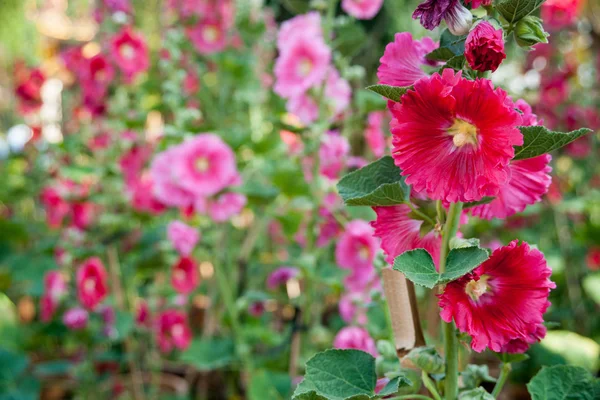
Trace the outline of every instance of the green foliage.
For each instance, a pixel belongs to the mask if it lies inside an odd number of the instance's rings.
[[[435,265],[431,256],[426,250],[422,249],[407,251],[395,258],[393,268],[398,271],[404,273],[409,280],[416,284],[424,286],[430,289],[439,284],[443,284],[457,279],[471,271],[478,266],[489,257],[487,251],[478,247],[466,247],[451,250],[447,258],[446,271],[442,273],[437,272]]]
[[[27,356],[23,354],[7,350],[0,348],[0,400],[11,400],[15,399],[22,400],[35,400],[39,398],[40,384],[38,380],[31,376],[26,370],[29,366],[29,360]]]
[[[459,393],[459,400],[494,400],[494,397],[483,388],[479,387],[480,388],[473,389]]]
[[[515,146],[515,155],[513,160],[518,160],[532,158],[552,151],[560,148],[570,143],[588,133],[592,132],[590,129],[584,128],[569,132],[560,132],[552,131],[542,126],[528,126],[519,128],[523,136],[524,142],[522,146]]]
[[[474,389],[478,387],[483,382],[496,382],[495,378],[489,375],[489,370],[487,365],[479,365],[469,364],[461,374],[463,384],[466,389]]]
[[[580,367],[558,365],[560,366],[545,367],[535,376],[527,386],[528,390],[532,397],[532,400],[591,400],[598,399],[600,395],[600,380],[596,379],[587,371]]]
[[[496,8],[503,17],[510,23],[514,23],[520,20],[530,14],[536,10],[543,4],[545,0],[501,0],[496,4]]]
[[[235,358],[234,345],[232,340],[228,338],[202,338],[193,340],[189,348],[180,356],[180,360],[190,364],[202,371],[212,370],[224,367],[233,362]]]
[[[346,205],[357,206],[387,206],[401,204],[407,201],[409,197],[410,189],[406,184],[399,168],[395,166],[393,159],[389,156],[386,156],[370,164],[343,177],[339,182],[337,186],[339,193]]]
[[[402,96],[407,92],[413,88],[412,86],[404,87],[398,87],[389,85],[379,84],[376,85],[369,86],[365,88],[384,97],[388,99],[396,102],[400,102]]]
[[[434,347],[429,346],[425,347],[418,347],[411,350],[405,357],[411,361],[422,370],[429,374],[436,374],[443,373],[445,368],[444,363],[444,359],[442,358]]]

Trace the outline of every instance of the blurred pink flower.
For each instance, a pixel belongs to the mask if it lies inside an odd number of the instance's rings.
[[[81,304],[85,307],[93,310],[106,296],[108,292],[107,281],[108,278],[106,270],[100,259],[96,257],[86,259],[76,272],[76,282],[78,297]]]
[[[548,28],[554,30],[559,30],[568,27],[576,22],[577,19],[584,3],[582,0],[548,0],[541,5],[541,17]]]
[[[200,279],[198,266],[194,260],[188,257],[181,257],[172,268],[171,275],[171,283],[176,291],[181,294],[189,294],[198,286]]]
[[[586,256],[586,263],[588,268],[593,271],[600,270],[600,247],[595,247],[588,249]]]
[[[44,292],[40,300],[41,318],[42,322],[47,322],[52,319],[60,301],[67,293],[67,284],[65,278],[59,271],[54,270],[47,272],[44,278]]]
[[[280,51],[283,51],[289,44],[291,42],[299,36],[302,36],[310,38],[322,38],[321,18],[319,13],[315,11],[304,14],[295,16],[294,18],[284,21],[281,25],[277,40],[277,45]]]
[[[180,148],[177,146],[173,146],[156,155],[152,161],[150,169],[153,194],[156,199],[167,206],[176,207],[186,207],[193,204],[194,196],[191,192],[185,189],[180,186],[174,172],[174,166],[176,162],[182,162],[179,153]]]
[[[219,19],[210,20],[208,19],[202,19],[192,28],[188,28],[186,31],[187,35],[197,51],[201,54],[212,54],[224,50],[227,44],[227,33],[226,28]]]
[[[184,350],[190,345],[192,337],[192,332],[188,325],[187,318],[184,312],[177,310],[165,310],[158,316],[157,325],[157,339],[161,352],[167,353],[176,348],[180,350]]]
[[[379,248],[379,241],[374,235],[374,230],[368,222],[361,220],[353,220],[346,225],[345,231],[341,236],[337,243],[335,251],[336,262],[341,268],[354,270],[361,269],[371,269],[374,258]]]
[[[173,247],[182,256],[189,256],[200,239],[200,234],[198,230],[178,220],[170,222],[167,228],[167,237]]]
[[[365,139],[367,144],[375,156],[376,157],[382,157],[384,154],[386,149],[386,145],[384,133],[384,121],[386,112],[384,111],[369,112],[367,126],[365,132]]]
[[[149,68],[149,54],[145,39],[141,35],[134,32],[131,27],[127,26],[114,36],[110,40],[112,55],[117,65],[125,76],[126,81],[131,82],[139,74],[145,71]]]
[[[378,13],[381,8],[383,4],[383,0],[342,0],[341,6],[344,11],[355,18],[364,20],[371,19]]]
[[[85,309],[80,307],[72,308],[67,310],[63,316],[63,322],[69,329],[74,330],[80,330],[86,328],[88,321],[88,313]]]
[[[297,268],[291,267],[280,267],[274,271],[268,276],[267,281],[267,287],[272,290],[276,289],[278,287],[287,283],[287,281],[298,276],[300,272]]]
[[[336,336],[333,343],[334,348],[341,349],[352,349],[361,350],[372,355],[373,357],[377,357],[377,353],[374,340],[369,334],[367,330],[363,328],[354,326],[350,326],[341,329]]]
[[[347,139],[339,134],[337,131],[329,131],[323,138],[319,149],[320,169],[321,174],[331,179],[337,179],[345,166],[350,152],[350,145]]]
[[[420,40],[413,40],[412,34],[407,32],[402,32],[395,35],[394,42],[389,43],[386,47],[383,55],[380,60],[380,65],[377,72],[379,83],[396,86],[409,86],[421,78],[428,76],[421,68],[429,62],[425,58],[426,54],[434,50],[437,46],[435,42],[430,38],[426,37]]]
[[[247,202],[246,196],[240,193],[230,192],[220,194],[217,198],[209,200],[207,204],[207,212],[211,219],[216,222],[224,222],[236,215],[240,213]]]

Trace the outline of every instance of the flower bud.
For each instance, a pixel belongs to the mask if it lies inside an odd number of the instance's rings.
[[[460,2],[457,2],[453,10],[449,10],[448,14],[444,17],[446,22],[449,30],[453,35],[458,36],[464,35],[468,33],[473,23],[473,17],[470,11],[463,6]]]
[[[490,70],[494,72],[506,57],[504,49],[503,29],[495,29],[493,25],[487,21],[482,21],[470,32],[466,39],[465,46],[465,56],[470,66],[474,70],[484,72]]]
[[[531,15],[523,18],[517,23],[514,31],[516,40],[519,46],[524,47],[529,47],[539,43],[548,43],[547,37],[550,35],[544,31],[542,20],[539,18]]]

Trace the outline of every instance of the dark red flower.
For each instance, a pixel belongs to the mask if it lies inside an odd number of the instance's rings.
[[[494,28],[489,22],[483,21],[472,30],[467,37],[465,45],[465,56],[470,66],[475,70],[483,72],[488,70],[495,71],[506,57],[504,47],[503,30]]]

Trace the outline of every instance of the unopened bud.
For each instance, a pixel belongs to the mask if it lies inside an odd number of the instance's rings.
[[[548,43],[547,37],[550,35],[544,31],[542,19],[534,16],[526,16],[517,23],[514,31],[516,40],[519,46],[524,47],[529,47],[539,43]]]
[[[455,8],[448,13],[445,18],[447,25],[449,30],[453,35],[458,36],[464,35],[468,33],[473,23],[473,17],[470,11],[466,8],[459,2],[457,2]]]

